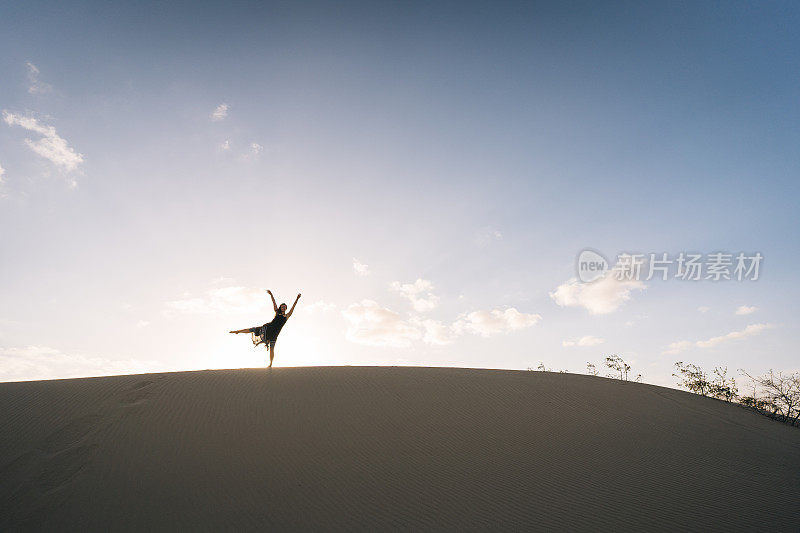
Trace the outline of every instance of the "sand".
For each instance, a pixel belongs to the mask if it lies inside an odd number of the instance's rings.
[[[573,374],[443,368],[373,367],[320,367],[206,371],[0,384],[0,530],[80,529],[105,530],[313,529],[318,530],[444,530],[645,531],[798,531],[800,527],[800,431],[737,406],[667,388]]]

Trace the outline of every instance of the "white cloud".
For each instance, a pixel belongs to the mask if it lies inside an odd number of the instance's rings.
[[[689,341],[678,341],[669,344],[667,348],[662,354],[676,354],[684,351],[690,348],[694,344]]]
[[[252,154],[254,155],[258,155],[263,152],[264,148],[263,146],[257,143],[253,142],[250,146]]]
[[[28,92],[31,94],[43,94],[52,91],[52,86],[39,80],[40,71],[35,65],[30,62],[26,62],[26,66],[28,71],[27,75],[29,83]]]
[[[695,344],[699,347],[704,348],[712,347],[727,341],[732,340],[740,339],[761,334],[765,330],[774,327],[773,325],[769,324],[760,323],[748,325],[744,330],[730,332],[725,335],[714,337],[704,341],[699,341]]]
[[[360,302],[349,305],[342,313],[348,324],[346,332],[346,338],[355,343],[372,346],[407,347],[411,342],[420,338],[421,334],[417,328],[407,322],[397,313],[389,309],[382,307],[374,301],[365,299]]]
[[[486,337],[527,328],[536,324],[542,318],[537,314],[524,314],[513,308],[504,310],[478,311],[463,314],[451,326],[437,320],[413,316],[406,320],[401,315],[369,299],[361,302],[352,304],[343,310],[342,314],[348,323],[346,338],[355,343],[374,346],[407,347],[414,341],[421,339],[424,343],[438,346],[450,344],[463,334],[475,334]]]
[[[145,327],[149,326],[150,322],[146,320],[140,320],[136,323],[136,327],[139,329],[145,328]]]
[[[422,279],[417,279],[414,283],[406,284],[402,284],[397,281],[392,282],[389,289],[399,293],[410,301],[415,311],[420,312],[427,312],[433,309],[438,305],[439,297],[432,293],[434,287],[431,281]]]
[[[554,292],[549,293],[550,297],[560,306],[569,307],[576,306],[585,308],[592,314],[606,314],[615,311],[625,302],[630,299],[632,290],[643,290],[646,286],[638,280],[617,280],[613,274],[609,272],[603,277],[589,283],[581,283],[575,278],[571,278],[556,288]]]
[[[663,353],[666,354],[676,354],[684,351],[692,347],[705,348],[710,348],[729,341],[741,339],[761,334],[764,330],[774,328],[772,324],[761,323],[748,325],[744,330],[733,331],[724,335],[714,337],[704,340],[694,342],[686,341],[680,341],[671,343]]]
[[[494,241],[501,240],[503,237],[502,233],[498,230],[491,227],[484,227],[478,231],[475,235],[473,240],[476,245],[480,247],[484,247],[488,245]]]
[[[0,184],[4,183],[5,179],[4,178],[5,172],[6,172],[4,168],[0,164]]]
[[[421,319],[415,316],[411,322],[423,329],[423,342],[433,345],[443,345],[452,344],[458,335],[452,326],[448,326],[439,321],[431,319]]]
[[[208,290],[202,297],[192,297],[188,295],[182,299],[166,302],[165,307],[165,314],[172,315],[177,313],[188,314],[242,314],[263,312],[269,297],[263,291],[239,286],[229,286]]]
[[[709,311],[710,309],[710,307],[706,306],[701,306],[697,308],[697,310],[698,312],[705,313]]]
[[[754,306],[748,306],[742,305],[737,308],[735,312],[736,315],[748,315],[754,313],[758,308]]]
[[[356,274],[360,276],[366,276],[370,274],[369,265],[362,263],[357,259],[353,257],[353,264],[352,262],[353,269]]]
[[[112,375],[153,372],[164,370],[160,363],[154,361],[131,359],[111,359],[74,353],[70,355],[53,348],[41,346],[29,346],[22,348],[0,348],[0,381],[12,381],[35,380]]]
[[[585,347],[598,345],[604,343],[605,341],[604,339],[593,336],[584,336],[579,339],[571,340],[566,340],[562,341],[562,346],[567,347]]]
[[[498,309],[487,311],[475,311],[462,315],[453,325],[454,332],[460,333],[465,331],[487,337],[500,333],[505,333],[530,327],[541,321],[541,316],[537,314],[524,314],[513,308],[509,308],[502,311]]]
[[[221,121],[225,119],[228,115],[229,105],[226,103],[222,103],[217,106],[210,116],[212,121]]]
[[[486,311],[480,310],[462,314],[450,324],[418,315],[435,309],[439,299],[433,292],[434,286],[432,282],[421,278],[412,283],[402,284],[397,281],[390,283],[389,290],[398,293],[411,302],[413,309],[412,315],[406,317],[371,300],[363,300],[359,303],[352,304],[341,312],[348,324],[347,339],[357,343],[375,346],[407,347],[415,340],[421,340],[427,344],[439,346],[453,343],[457,338],[465,334],[475,334],[485,337],[528,328],[536,324],[542,317],[537,314],[524,314],[513,308]],[[354,269],[359,270],[355,267],[358,262],[354,258]]]
[[[220,149],[224,151],[230,151],[231,149],[231,141],[229,140],[225,140],[224,142],[220,144]]]
[[[37,140],[25,139],[25,142],[31,150],[50,161],[57,166],[68,172],[76,170],[84,161],[83,155],[74,151],[68,144],[66,140],[58,135],[54,127],[41,125],[35,118],[16,115],[4,110],[3,119],[10,126],[17,125],[25,129],[43,135]],[[75,185],[74,179],[70,184]]]

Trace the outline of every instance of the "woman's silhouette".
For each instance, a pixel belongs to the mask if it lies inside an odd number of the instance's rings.
[[[278,335],[286,322],[293,312],[301,294],[298,294],[296,299],[288,313],[286,312],[287,306],[284,302],[278,306],[272,293],[271,290],[267,290],[270,296],[276,314],[272,321],[261,326],[232,331],[229,332],[234,334],[245,333],[252,333],[256,345],[263,343],[269,347],[270,353],[270,360],[269,367],[272,367],[274,356],[274,349]]]

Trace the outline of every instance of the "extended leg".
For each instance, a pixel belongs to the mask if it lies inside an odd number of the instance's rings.
[[[269,367],[271,368],[273,364],[274,354],[274,343],[270,343],[269,350],[270,348],[270,360]]]

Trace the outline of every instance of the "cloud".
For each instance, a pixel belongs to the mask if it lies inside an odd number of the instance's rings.
[[[604,343],[605,341],[604,339],[593,336],[584,336],[579,339],[573,340],[566,340],[562,341],[562,346],[567,347],[585,347],[598,345]]]
[[[480,247],[484,247],[488,245],[494,241],[501,240],[503,237],[502,233],[498,230],[491,227],[484,227],[478,231],[475,235],[473,240],[476,245]]]
[[[676,354],[685,351],[692,347],[705,348],[710,348],[729,341],[741,339],[752,336],[760,335],[764,330],[774,328],[773,324],[760,323],[748,325],[744,330],[734,331],[724,335],[714,337],[704,340],[694,342],[686,341],[680,341],[671,343],[663,353],[666,354]]]
[[[229,140],[225,140],[224,142],[220,144],[220,149],[224,151],[230,151],[231,149],[231,141]]]
[[[263,152],[264,148],[263,146],[257,143],[253,142],[250,146],[251,152],[254,155],[258,155]]]
[[[139,320],[136,324],[136,328],[141,329],[146,327],[150,325],[150,322],[146,320]]]
[[[68,144],[66,140],[58,135],[54,127],[41,125],[35,118],[18,115],[3,110],[3,119],[10,126],[17,125],[25,129],[43,135],[37,140],[25,139],[25,142],[32,151],[50,161],[58,167],[68,172],[76,170],[84,161],[83,155],[74,151]],[[76,185],[73,179],[71,185]]]
[[[737,308],[735,312],[736,315],[748,315],[754,313],[758,308],[754,306],[748,306],[742,305]]]
[[[704,341],[699,341],[695,344],[699,347],[704,348],[712,347],[727,341],[740,339],[761,334],[765,330],[774,327],[772,324],[758,323],[749,325],[743,330],[731,332],[725,335],[714,337]]]
[[[263,291],[239,286],[229,286],[208,290],[202,297],[194,297],[188,296],[182,299],[165,302],[165,314],[169,315],[180,314],[243,314],[256,313],[264,311],[268,298]]]
[[[28,92],[31,94],[44,94],[52,91],[52,86],[39,80],[40,71],[32,62],[26,62],[27,71],[28,71],[27,75],[29,83]]]
[[[710,307],[706,306],[701,306],[697,308],[697,310],[698,312],[705,313],[709,311],[710,309]]]
[[[533,326],[541,320],[541,316],[537,314],[524,314],[513,308],[502,310],[496,309],[489,311],[474,311],[463,315],[453,324],[453,328],[458,334],[465,331],[487,337],[497,334],[528,328]]]
[[[689,341],[678,341],[669,344],[666,350],[661,353],[666,354],[676,354],[684,351],[690,348],[694,344]]]
[[[617,280],[611,272],[599,279],[588,283],[582,283],[573,277],[557,287],[555,291],[548,294],[561,307],[582,307],[586,309],[592,314],[606,314],[615,311],[625,302],[630,299],[632,290],[643,290],[646,286],[638,280]]]
[[[432,291],[434,287],[431,281],[419,278],[414,283],[406,284],[402,284],[397,281],[392,282],[390,286],[390,290],[399,293],[410,301],[415,311],[420,312],[427,312],[435,308],[438,304],[439,298]]]
[[[18,381],[82,377],[154,372],[164,370],[161,364],[155,361],[132,359],[111,359],[76,353],[69,354],[53,348],[42,346],[28,346],[21,348],[0,348],[0,381]]]
[[[0,184],[4,183],[5,179],[4,176],[6,171],[5,170],[2,166],[1,164],[0,167]]]
[[[421,337],[420,330],[408,323],[397,313],[389,309],[382,307],[374,301],[365,299],[360,302],[349,305],[342,313],[348,324],[345,337],[352,342],[370,346],[407,347],[414,341]]]
[[[229,105],[226,103],[222,103],[217,106],[210,116],[212,121],[221,121],[225,119],[228,115]]]
[[[431,319],[422,319],[415,317],[411,319],[413,323],[422,329],[423,333],[423,342],[432,345],[445,345],[453,343],[458,335],[452,326],[448,326],[439,321]]]
[[[411,302],[414,311],[406,317],[371,300],[363,300],[359,303],[352,304],[341,312],[348,324],[346,338],[352,342],[375,346],[408,347],[413,341],[420,340],[427,344],[437,346],[451,344],[461,336],[467,334],[474,334],[486,337],[528,328],[536,324],[542,317],[537,314],[524,314],[513,308],[488,310],[479,310],[459,315],[451,324],[419,315],[434,309],[440,300],[433,292],[434,286],[431,281],[419,278],[413,283],[402,284],[397,281],[390,283],[389,290],[398,293]],[[356,264],[361,264],[354,258],[354,268],[357,272]]]
[[[370,274],[369,265],[362,263],[357,259],[353,257],[353,264],[352,262],[353,269],[356,274],[360,276],[366,276]]]
[[[475,334],[486,337],[523,329],[533,326],[541,319],[540,315],[521,313],[513,308],[504,310],[476,311],[462,315],[453,324],[448,325],[437,320],[413,316],[406,320],[399,313],[383,307],[371,300],[364,300],[359,303],[352,304],[341,312],[348,324],[346,338],[355,343],[373,346],[408,347],[414,341],[421,339],[424,343],[437,346],[451,344],[459,337],[465,334]]]

